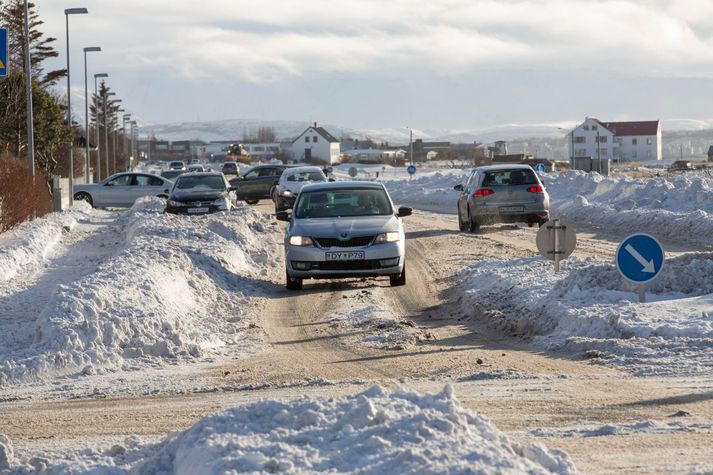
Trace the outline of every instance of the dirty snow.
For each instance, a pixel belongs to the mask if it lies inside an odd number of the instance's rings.
[[[537,344],[552,350],[570,351],[601,363],[621,365],[637,374],[679,375],[713,371],[713,286],[709,277],[713,274],[713,254],[687,254],[668,260],[659,278],[648,287],[647,303],[640,304],[634,289],[624,282],[614,265],[589,258],[584,260],[571,258],[563,263],[561,273],[554,274],[551,263],[539,257],[505,261],[491,260],[476,263],[462,270],[462,308],[472,314],[482,313],[489,324],[507,332],[530,338]]]
[[[713,424],[708,422],[668,421],[646,420],[622,424],[604,424],[588,421],[581,421],[570,427],[537,428],[530,430],[527,434],[534,437],[557,437],[561,438],[574,437],[590,437],[613,436],[629,435],[646,433],[662,435],[680,432],[708,431],[713,429]]]
[[[43,453],[33,457],[12,455],[12,442],[0,435],[2,446],[10,456],[6,465],[17,473],[30,473],[41,468],[48,474],[150,474],[161,473],[188,474],[259,473],[494,473],[568,474],[577,473],[568,455],[557,449],[549,450],[539,444],[523,445],[513,441],[485,418],[465,409],[454,396],[452,387],[446,387],[441,393],[424,395],[402,389],[391,391],[375,386],[359,394],[330,399],[304,397],[290,402],[268,400],[247,404],[205,417],[189,429],[169,436],[159,444],[143,444],[135,437],[105,450],[88,449],[67,453]]]
[[[204,360],[226,353],[236,354],[251,353],[260,349],[260,334],[250,326],[252,315],[246,314],[271,270],[277,267],[280,254],[276,221],[247,207],[239,207],[235,212],[193,217],[163,214],[163,202],[156,198],[145,198],[111,224],[119,239],[113,252],[82,278],[57,285],[49,301],[31,323],[21,328],[11,321],[0,320],[0,387],[10,381],[29,381],[76,373],[90,375],[110,370],[131,370],[186,361]],[[13,307],[13,299],[21,299],[21,293],[3,295],[0,306]],[[33,293],[31,287],[24,292]]]

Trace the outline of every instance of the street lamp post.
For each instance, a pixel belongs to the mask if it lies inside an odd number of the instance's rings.
[[[113,96],[117,94],[114,92],[107,92],[103,97],[103,113],[104,127],[105,149],[104,155],[105,157],[105,164],[107,176],[110,176],[109,159],[108,134],[107,123],[108,114],[107,107],[107,100],[108,96]]]
[[[123,132],[122,141],[122,154],[126,153],[125,152],[124,148],[126,140],[126,124],[129,119],[130,119],[131,115],[131,114],[126,113],[128,114],[123,114],[122,119],[122,134]],[[130,151],[129,154],[130,156]]]
[[[28,1],[24,0],[24,32],[25,40],[23,45],[25,54],[26,105],[27,125],[27,140],[28,166],[33,179],[35,175],[34,144],[33,117],[32,88],[31,59],[30,52],[29,25],[29,14]]]
[[[137,123],[134,119],[130,122],[131,128],[131,159],[136,158],[136,136],[137,132],[135,129],[136,125],[137,127]]]
[[[86,47],[83,49],[84,53],[84,68],[85,90],[85,126],[86,142],[85,155],[86,153],[85,162],[85,180],[88,184],[90,180],[89,169],[90,157],[89,134],[89,115],[88,92],[87,62],[87,52],[101,52],[101,47]]]
[[[118,126],[119,122],[118,116],[121,112],[125,112],[123,108],[119,108],[116,110],[117,116],[112,117],[112,122],[114,122],[114,128],[113,132],[114,134],[113,141],[114,151],[113,155],[114,165],[116,171],[116,166],[117,144],[119,128]]]
[[[96,164],[97,182],[101,181],[101,164],[99,128],[99,107],[97,79],[100,78],[107,78],[109,75],[106,73],[98,73],[94,75],[95,87],[95,97],[97,101],[95,105],[95,125],[96,159]]]
[[[112,113],[111,123],[112,127],[112,138],[113,142],[112,153],[112,168],[114,173],[118,172],[117,171],[116,166],[116,126],[115,122],[116,114]],[[117,103],[121,103],[123,101],[120,99],[115,99],[111,101],[112,106]]]
[[[73,186],[74,168],[73,158],[74,136],[74,131],[72,126],[71,113],[71,90],[70,69],[69,24],[69,15],[76,14],[87,14],[88,10],[85,8],[71,8],[63,10],[66,18],[66,36],[67,58],[67,123],[70,130],[71,139],[69,147],[68,159],[69,173],[69,206],[73,205]]]

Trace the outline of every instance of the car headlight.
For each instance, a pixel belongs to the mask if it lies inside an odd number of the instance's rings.
[[[302,236],[291,236],[289,241],[290,245],[296,246],[300,246],[304,247],[309,246],[313,246],[313,242],[311,238]]]
[[[185,204],[183,203],[171,200],[168,200],[167,203],[169,206],[178,207],[182,206]]]
[[[283,190],[281,194],[284,196],[292,196],[292,194],[293,194],[291,190],[285,189],[287,190]]]
[[[386,233],[382,233],[378,235],[377,236],[374,242],[375,244],[382,243],[396,242],[400,240],[400,236],[398,232],[388,232]]]

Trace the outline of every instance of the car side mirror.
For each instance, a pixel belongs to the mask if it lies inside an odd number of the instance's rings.
[[[280,211],[276,213],[276,219],[280,221],[284,221],[289,222],[290,220],[290,213],[286,211]]]
[[[454,190],[457,191],[461,191],[461,193],[464,189],[463,185],[461,184],[457,184],[459,185],[454,186]]]
[[[237,187],[235,186],[231,186],[228,188],[228,192],[229,191],[233,192],[237,190]]]
[[[333,178],[328,178],[328,181],[330,182],[334,182],[337,181]]]
[[[108,182],[103,186],[114,186],[113,182]]]
[[[397,213],[399,217],[404,217],[412,215],[412,208],[408,207],[401,207],[398,209],[398,213]]]

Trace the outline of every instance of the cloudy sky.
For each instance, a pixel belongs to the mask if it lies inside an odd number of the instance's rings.
[[[130,112],[149,123],[226,119],[233,118],[311,120],[360,128],[401,127],[464,129],[515,123],[520,124],[567,123],[590,115],[609,120],[673,118],[710,119],[713,113],[713,1],[705,0],[260,0],[37,0],[46,33],[57,37],[62,62],[65,58],[63,8],[85,6],[90,14],[70,17],[73,99],[78,116],[83,109],[83,46],[102,46],[103,52],[89,54],[89,73],[109,72],[111,85]]]

